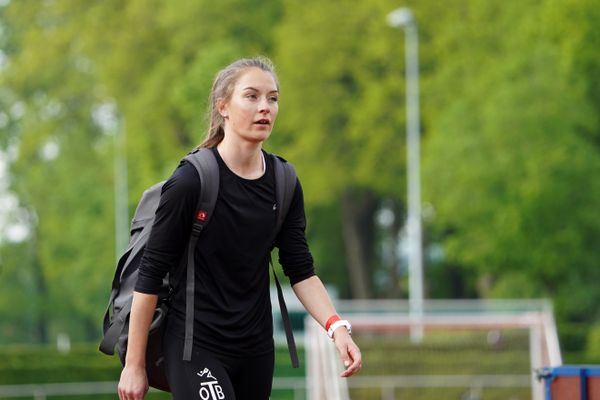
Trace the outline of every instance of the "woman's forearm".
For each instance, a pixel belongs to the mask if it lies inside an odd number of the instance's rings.
[[[334,306],[321,280],[316,275],[294,284],[293,289],[296,295],[307,311],[321,326],[325,327],[327,319],[336,313]]]
[[[335,309],[327,292],[321,280],[317,276],[313,276],[297,283],[292,287],[296,295],[305,308],[318,323],[325,328],[328,319],[336,314]],[[335,329],[332,338],[339,353],[345,368],[340,375],[342,377],[349,377],[359,372],[362,367],[362,357],[359,348],[354,342],[348,329],[344,325],[344,328]]]
[[[157,295],[147,294],[133,291],[133,301],[130,315],[128,341],[126,359],[126,365],[133,366],[145,367],[145,356],[149,330],[157,303]]]

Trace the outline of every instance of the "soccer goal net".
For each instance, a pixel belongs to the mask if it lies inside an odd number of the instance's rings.
[[[543,386],[536,378],[535,370],[549,365],[556,366],[562,363],[551,303],[545,300],[477,301],[436,300],[426,302],[419,316],[409,311],[407,302],[389,301],[338,302],[336,305],[341,314],[352,321],[354,339],[361,348],[364,366],[360,374],[348,379],[338,378],[342,368],[336,349],[321,327],[308,317],[305,323],[305,340],[307,371],[307,392],[309,400],[370,400],[377,399],[388,400],[401,399],[422,400],[437,399],[478,400],[482,399],[543,400]]]

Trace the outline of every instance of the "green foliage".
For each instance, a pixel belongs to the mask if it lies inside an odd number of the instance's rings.
[[[590,356],[594,357],[598,360],[600,360],[600,324],[596,323],[589,331],[589,334],[587,339],[588,343],[588,348]]]
[[[340,255],[344,253],[342,237],[339,233],[341,229],[341,214],[339,209],[332,205],[328,207],[315,207],[307,217],[309,223],[307,231],[307,238],[311,244],[311,252],[315,260],[316,271],[320,278],[325,282],[334,282],[342,297],[349,297],[349,287],[348,278],[345,272],[344,260]]]
[[[2,321],[0,321],[0,344],[17,342],[21,340],[32,341],[36,339],[34,333],[34,321],[39,318],[42,301],[36,293],[31,271],[25,268],[19,268],[20,263],[29,263],[31,260],[21,258],[27,253],[28,245],[23,243],[19,244],[2,246],[2,250],[0,262],[0,275],[3,281],[3,288],[0,294],[0,310],[2,310]]]
[[[97,317],[107,289],[105,276],[114,259],[111,241],[104,240],[112,229],[111,175],[105,172],[111,170],[110,151],[106,137],[92,124],[90,109],[99,99],[90,80],[94,75],[84,67],[76,44],[71,41],[71,26],[62,23],[69,13],[59,8],[48,14],[26,2],[7,8],[8,18],[14,26],[22,27],[15,37],[17,50],[11,59],[11,66],[3,74],[3,81],[18,97],[25,110],[17,119],[19,158],[13,166],[13,189],[32,216],[32,232],[26,254],[19,267],[34,282],[25,293],[31,296],[39,318],[52,322],[52,326],[45,327],[39,340],[47,340],[46,334],[72,330],[74,335],[89,339],[97,337]],[[39,24],[26,24],[30,20],[36,20]],[[24,318],[31,318],[30,313],[24,313]]]
[[[12,167],[13,189],[35,217],[30,245],[20,263],[39,285],[28,291],[41,306],[21,318],[37,318],[48,323],[40,340],[45,341],[61,332],[67,332],[75,339],[97,339],[100,332],[99,323],[110,287],[110,278],[114,270],[113,132],[104,132],[93,118],[94,110],[101,105],[115,102],[122,131],[126,136],[129,171],[130,210],[134,207],[142,191],[150,184],[165,178],[175,167],[179,158],[203,137],[203,103],[217,67],[245,54],[261,53],[270,46],[268,29],[257,29],[256,21],[264,25],[279,12],[277,3],[272,3],[266,13],[243,1],[229,1],[216,8],[213,2],[194,2],[182,8],[181,4],[158,2],[81,2],[65,0],[48,3],[32,1],[15,2],[2,9],[3,23],[10,35],[10,66],[1,74],[3,86],[10,88],[0,100],[2,104],[17,98],[27,110],[14,125],[14,137],[18,139],[19,159]],[[7,301],[14,298],[6,291],[0,296]],[[244,18],[232,10],[245,11]]]
[[[118,357],[109,357],[100,353],[95,346],[87,345],[74,346],[68,353],[60,353],[55,348],[43,346],[17,346],[5,347],[0,350],[3,360],[0,369],[0,384],[52,383],[64,382],[107,381],[115,380],[121,368]]]
[[[403,122],[402,113],[396,112],[402,104],[401,53],[397,46],[399,34],[385,25],[385,16],[392,6],[386,1],[355,2],[352,7],[342,6],[340,2],[323,2],[314,0],[307,2],[285,2],[283,19],[278,27],[276,60],[282,85],[282,109],[289,110],[280,113],[278,125],[281,132],[273,140],[286,145],[286,153],[295,163],[302,176],[306,176],[306,199],[311,204],[320,204],[335,201],[344,189],[351,187],[367,187],[384,194],[392,193],[398,198],[402,186],[403,138],[399,132]]]
[[[443,240],[448,262],[462,265],[465,271],[491,277],[491,283],[479,293],[485,297],[553,297],[560,316],[576,320],[588,320],[595,315],[600,299],[590,285],[600,277],[596,263],[600,222],[596,208],[600,200],[600,185],[595,177],[600,171],[598,148],[590,145],[586,132],[598,132],[598,122],[586,90],[587,81],[564,61],[553,17],[555,2],[538,5],[526,3],[501,8],[495,3],[466,2],[468,7],[454,9],[464,21],[459,29],[432,33],[432,52],[449,52],[428,78],[426,86],[433,94],[429,107],[434,107],[436,115],[431,120],[425,149],[424,174],[425,196],[436,209],[435,225],[445,226],[448,233]],[[463,36],[462,29],[479,34]],[[458,16],[450,12],[443,17],[454,19]],[[493,19],[483,17],[494,14]]]

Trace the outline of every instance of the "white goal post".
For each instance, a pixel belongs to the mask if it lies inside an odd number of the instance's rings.
[[[354,332],[359,335],[408,337],[411,329],[422,329],[425,338],[436,332],[469,331],[503,332],[509,330],[523,330],[528,332],[529,343],[528,347],[532,400],[543,400],[543,384],[536,379],[535,370],[548,366],[561,366],[562,362],[555,322],[551,302],[547,300],[498,300],[494,301],[466,300],[432,300],[425,302],[424,313],[416,317],[410,314],[407,301],[338,301],[336,306],[341,314],[352,322]],[[367,381],[376,383],[377,377],[359,375],[348,380],[339,377],[342,367],[336,350],[324,330],[309,317],[305,320],[305,339],[307,366],[307,381],[308,399],[315,400],[349,399],[349,389],[354,385],[359,386]],[[422,380],[432,382],[432,377],[403,375],[394,378],[399,383],[391,387],[403,388],[403,381],[409,382]],[[388,381],[394,377],[387,376],[378,378]],[[384,398],[395,398],[393,393]],[[502,382],[503,377],[499,376],[497,381]],[[457,383],[461,379],[454,379]],[[479,379],[484,379],[483,374]]]

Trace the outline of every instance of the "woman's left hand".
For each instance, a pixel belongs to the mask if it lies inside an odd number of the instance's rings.
[[[339,327],[334,333],[333,337],[335,345],[340,355],[342,361],[346,369],[341,373],[340,377],[349,377],[359,372],[362,367],[362,358],[360,350],[353,340],[350,334],[345,327]]]

